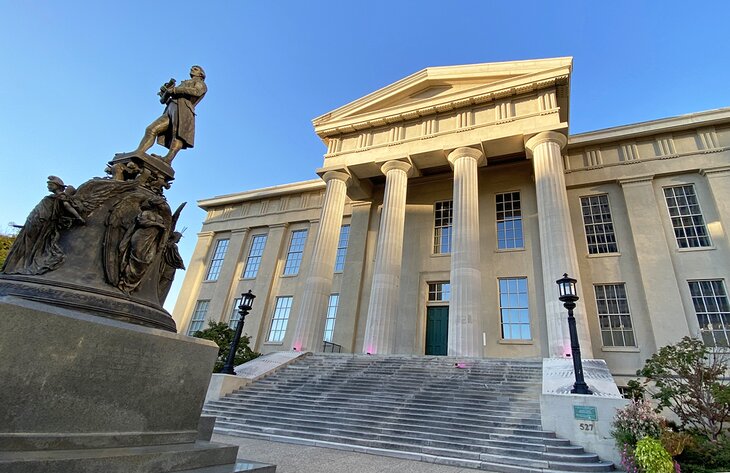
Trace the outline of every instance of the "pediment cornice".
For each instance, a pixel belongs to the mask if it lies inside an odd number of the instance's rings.
[[[316,133],[323,138],[374,128],[485,103],[569,83],[572,61],[571,57],[553,59],[427,68],[313,120]],[[430,90],[438,91],[432,96],[427,95]]]

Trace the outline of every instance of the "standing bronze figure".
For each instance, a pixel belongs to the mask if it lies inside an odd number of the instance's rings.
[[[204,81],[206,76],[202,67],[195,65],[191,67],[190,74],[191,79],[182,81],[177,87],[173,78],[161,87],[159,94],[161,103],[167,104],[164,113],[147,127],[144,135],[138,147],[133,153],[144,153],[153,146],[155,141],[169,149],[167,155],[163,157],[152,155],[161,159],[167,164],[171,164],[177,153],[182,149],[192,148],[194,144],[195,124],[195,107],[203,98],[207,91],[207,87]]]

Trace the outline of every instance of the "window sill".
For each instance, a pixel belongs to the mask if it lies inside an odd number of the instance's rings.
[[[606,352],[616,352],[635,353],[639,353],[640,349],[637,347],[603,347],[602,346],[601,351]]]
[[[298,272],[297,274],[291,274],[285,275],[283,274],[279,277],[284,278],[293,278],[298,276]]]
[[[613,252],[609,253],[603,253],[589,254],[585,255],[589,258],[594,258],[615,257],[620,257],[622,253],[618,252]]]
[[[204,284],[209,283],[207,284],[214,283],[218,282],[218,279],[214,279],[216,280],[205,280],[201,282]]]
[[[713,244],[712,246],[702,247],[679,248],[677,248],[677,251],[681,253],[688,252],[702,251],[706,251],[715,250],[716,248]]]
[[[282,346],[283,344],[283,342],[276,342],[268,341],[263,343],[265,344],[263,345],[268,346]]]
[[[500,339],[498,343],[500,344],[509,345],[533,345],[534,341],[531,339]]]
[[[502,249],[498,248],[493,251],[496,253],[507,253],[518,252],[522,252],[526,251],[524,247],[522,248],[506,248]]]
[[[257,278],[255,276],[253,277],[240,277],[239,280],[242,281],[253,281]]]
[[[437,253],[439,254],[434,253],[430,255],[431,257],[436,258],[450,257],[451,255],[451,253]]]

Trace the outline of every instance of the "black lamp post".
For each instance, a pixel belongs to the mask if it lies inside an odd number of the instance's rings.
[[[575,302],[580,299],[577,295],[576,284],[577,280],[569,277],[566,272],[563,278],[556,281],[559,288],[559,300],[564,303],[564,307],[568,310],[568,321],[571,344],[571,348],[575,377],[575,382],[571,393],[577,394],[592,395],[593,393],[588,387],[584,380],[580,349],[576,326],[576,322],[573,314],[573,310],[576,306]]]
[[[246,293],[242,294],[241,298],[241,302],[238,308],[240,316],[237,325],[236,330],[226,362],[221,372],[225,374],[235,375],[234,366],[235,353],[236,353],[241,336],[246,316],[252,308],[253,302],[256,296],[250,290]]]

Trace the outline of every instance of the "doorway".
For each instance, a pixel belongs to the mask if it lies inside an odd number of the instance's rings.
[[[448,306],[429,306],[427,309],[426,334],[426,340],[425,355],[436,355],[443,356],[447,355],[448,347]]]

